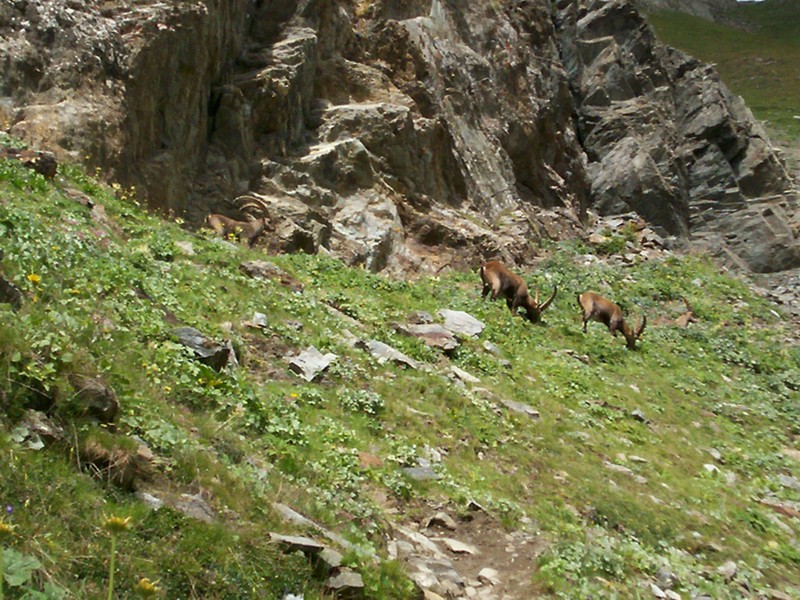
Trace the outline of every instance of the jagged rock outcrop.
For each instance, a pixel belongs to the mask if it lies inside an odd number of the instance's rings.
[[[198,224],[209,210],[239,216],[233,200],[244,194],[259,198],[270,227],[264,242],[271,251],[329,252],[373,270],[438,270],[447,265],[476,265],[488,257],[516,263],[532,258],[532,240],[577,234],[587,206],[593,203],[604,213],[635,210],[672,232],[686,237],[700,228],[718,230],[717,211],[739,211],[758,198],[780,194],[789,186],[785,171],[747,109],[726,91],[711,68],[658,44],[630,0],[560,2],[517,0],[508,2],[445,0],[357,3],[347,0],[275,1],[240,0],[144,1],[13,0],[0,6],[0,119],[9,123],[11,133],[42,147],[107,169],[109,176],[142,190],[151,206],[183,215]],[[749,230],[766,240],[754,259],[732,241],[725,247],[739,263],[760,270],[775,270],[800,261],[793,249],[792,204],[783,197],[770,203],[769,228],[746,217]]]
[[[611,214],[634,210],[672,234],[696,237],[708,248],[735,265],[758,271],[782,270],[800,264],[797,211],[790,175],[770,144],[766,134],[739,97],[731,95],[712,67],[659,43],[633,3],[624,0],[563,2],[558,3],[557,23],[564,63],[569,73],[577,108],[577,128],[588,158],[593,200],[600,213]]]

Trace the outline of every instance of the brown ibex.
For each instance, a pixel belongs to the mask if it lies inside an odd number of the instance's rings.
[[[238,240],[246,240],[251,247],[267,226],[266,205],[263,200],[250,196],[241,196],[235,200],[238,202],[247,201],[240,205],[240,210],[244,211],[249,208],[256,208],[262,210],[262,218],[256,218],[250,215],[246,215],[247,221],[239,221],[220,214],[209,214],[206,218],[206,223],[211,230],[225,238],[232,237]]]
[[[636,342],[644,331],[646,324],[646,315],[643,314],[641,323],[637,330],[633,330],[625,320],[621,308],[615,303],[594,292],[584,292],[576,297],[583,312],[583,332],[586,333],[587,323],[591,319],[600,322],[607,326],[610,332],[616,337],[617,332],[621,332],[625,338],[629,349],[634,349]]]
[[[527,285],[523,278],[513,272],[497,261],[489,261],[480,267],[480,276],[483,283],[482,298],[486,298],[491,290],[491,301],[496,300],[499,295],[505,297],[507,305],[512,314],[516,314],[517,308],[521,306],[525,309],[528,319],[533,323],[539,322],[543,312],[551,304],[557,293],[556,285],[552,294],[544,303],[539,304],[539,289],[537,285],[534,299],[529,295]]]

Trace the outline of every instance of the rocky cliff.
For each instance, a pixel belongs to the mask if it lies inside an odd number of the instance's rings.
[[[658,43],[631,1],[390,1],[309,0],[305,1],[203,0],[179,2],[15,0],[0,6],[0,112],[13,135],[104,169],[113,178],[142,190],[151,206],[185,216],[195,224],[210,210],[238,214],[237,197],[256,198],[271,227],[265,243],[274,251],[330,252],[373,270],[436,270],[448,264],[472,265],[489,256],[520,263],[533,257],[536,240],[581,234],[587,207],[606,213],[636,211],[681,239],[698,238],[734,264],[762,272],[800,265],[796,201],[787,172],[748,109],[721,84],[713,69]]]

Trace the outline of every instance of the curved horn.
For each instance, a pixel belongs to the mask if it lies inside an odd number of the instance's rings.
[[[641,323],[639,327],[636,331],[635,334],[635,338],[638,340],[641,335],[645,329],[647,321],[646,315],[644,314],[643,313]]]
[[[554,290],[552,294],[547,301],[543,304],[539,306],[539,311],[542,312],[549,306],[554,299],[557,293],[558,289],[556,284],[554,284]],[[538,287],[537,289],[537,305],[538,303]]]

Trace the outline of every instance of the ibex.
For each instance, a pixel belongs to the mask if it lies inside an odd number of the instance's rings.
[[[491,290],[491,300],[495,301],[500,294],[505,297],[507,305],[512,314],[516,314],[518,307],[522,306],[526,311],[528,319],[533,323],[539,322],[543,311],[547,309],[557,294],[557,285],[552,294],[544,303],[539,304],[539,287],[536,288],[535,299],[529,295],[527,285],[523,278],[512,272],[498,261],[489,261],[480,267],[480,276],[483,283],[482,298],[486,298]]]
[[[251,247],[266,227],[267,221],[266,215],[260,218],[256,218],[250,215],[246,215],[248,221],[239,221],[220,214],[209,214],[206,218],[206,224],[215,232],[225,238],[232,236],[238,240],[245,239]],[[266,205],[263,200],[250,196],[241,196],[235,200],[239,202],[248,200],[239,207],[243,211],[250,208],[261,209],[262,213],[266,213]]]
[[[621,331],[625,337],[628,349],[634,349],[636,342],[644,331],[646,324],[646,315],[643,314],[641,323],[637,330],[633,330],[625,320],[621,308],[615,303],[594,292],[585,292],[577,296],[578,302],[583,312],[583,332],[586,333],[587,323],[591,319],[605,324],[614,336]]]

